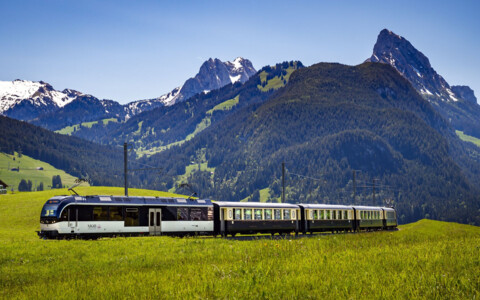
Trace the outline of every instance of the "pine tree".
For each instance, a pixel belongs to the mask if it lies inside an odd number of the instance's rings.
[[[54,175],[52,178],[52,189],[55,188],[61,188],[63,187],[60,175]]]
[[[43,191],[44,190],[44,186],[43,182],[39,182],[41,183],[37,186],[37,191]]]
[[[24,179],[22,179],[19,184],[18,189],[18,191],[28,191],[28,184],[26,180]]]

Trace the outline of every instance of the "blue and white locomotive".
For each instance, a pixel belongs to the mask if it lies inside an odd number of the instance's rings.
[[[397,224],[396,213],[393,208],[381,207],[314,204],[264,203],[240,202],[214,202],[207,199],[115,196],[56,196],[46,202],[41,212],[39,236],[43,238],[95,238],[107,236],[172,235],[219,235],[223,236],[241,234],[272,233],[270,234],[301,233],[372,230],[396,229]]]

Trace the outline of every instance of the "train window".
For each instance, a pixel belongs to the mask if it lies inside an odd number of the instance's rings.
[[[214,212],[213,207],[208,207],[207,214],[207,219],[208,221],[212,221],[214,218],[213,213],[214,215]]]
[[[282,216],[284,216],[284,220],[290,220],[290,209],[285,209],[284,211],[284,215]]]
[[[337,211],[335,210],[333,210],[332,213],[332,219],[335,220],[336,218]]]
[[[138,208],[126,208],[125,211],[125,226],[139,226],[139,217]]]
[[[296,218],[296,210],[292,210],[291,212],[292,220],[295,220]]]
[[[321,220],[325,219],[325,217],[324,210],[320,210],[320,219],[323,219]]]
[[[274,219],[276,220],[280,220],[282,219],[281,210],[282,209],[274,209]]]
[[[308,214],[308,217],[310,220],[313,219],[313,210],[307,210]]]
[[[228,219],[231,219],[229,220],[233,219],[233,214],[232,209],[227,209],[228,213]]]
[[[339,210],[338,213],[338,219],[340,219],[340,221],[343,217],[343,215],[342,210]]]
[[[325,219],[328,220],[330,219],[330,210],[325,210]]]
[[[262,209],[254,209],[254,216],[255,220],[262,220]]]
[[[108,221],[109,219],[108,207],[106,206],[95,206],[93,210],[93,220],[96,221]]]
[[[242,209],[234,209],[234,219],[237,220],[241,220],[242,218]]]
[[[161,222],[161,214],[160,212],[156,212],[156,226],[160,226]]]
[[[202,208],[190,208],[190,220],[194,221],[198,221],[206,219],[205,218],[205,214]]]
[[[264,212],[264,219],[267,220],[272,220],[272,209],[265,209]]]
[[[318,210],[314,210],[314,216],[313,216],[316,221],[319,217],[319,213]]]
[[[154,212],[150,212],[150,226],[154,226]]]
[[[245,220],[252,220],[252,209],[245,209],[244,212],[244,216]]]
[[[110,220],[113,221],[123,221],[122,211],[121,207],[116,206],[114,207],[110,207],[109,210]]]
[[[188,220],[188,208],[186,207],[178,207],[177,210],[177,220]]]
[[[163,208],[162,209],[162,220],[165,221],[173,221],[177,220],[177,209],[176,207],[168,206]]]

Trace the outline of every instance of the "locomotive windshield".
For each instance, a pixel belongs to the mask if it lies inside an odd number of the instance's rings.
[[[41,214],[41,217],[55,217],[57,212],[57,208],[58,208],[60,201],[58,200],[48,200],[44,206],[43,206]]]

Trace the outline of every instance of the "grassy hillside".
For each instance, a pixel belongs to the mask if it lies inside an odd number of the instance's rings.
[[[54,131],[57,133],[68,135],[70,135],[81,127],[90,128],[95,124],[99,124],[100,122],[104,125],[108,124],[110,122],[117,122],[119,121],[115,118],[109,118],[98,121],[86,122],[83,122],[83,123],[65,127],[59,130]]]
[[[65,171],[73,176],[85,178],[88,177],[94,185],[116,186],[122,184],[123,180],[123,152],[121,147],[104,146],[83,140],[75,137],[58,134],[53,132],[27,123],[1,116],[0,117],[0,127],[2,131],[0,138],[1,151],[5,153],[12,154],[19,152],[30,157],[49,163],[54,167]],[[131,183],[133,187],[137,183],[135,177],[131,177]]]
[[[0,179],[9,185],[8,191],[13,187],[16,192],[19,184],[22,179],[31,180],[34,188],[43,182],[45,191],[52,183],[52,177],[59,174],[62,180],[62,184],[68,187],[74,184],[76,177],[66,173],[63,170],[57,169],[48,163],[37,160],[25,155],[19,157],[18,153],[11,155],[3,153],[0,153]],[[12,168],[18,168],[20,171],[11,171]],[[38,167],[42,167],[44,170],[37,170]]]
[[[260,77],[261,84],[257,85],[258,89],[264,92],[271,90],[275,90],[280,88],[284,86],[288,83],[290,76],[298,67],[297,63],[293,63],[277,75],[271,76],[267,70],[262,71],[259,75]],[[272,67],[273,70],[277,67]]]
[[[476,138],[475,137],[464,134],[464,132],[456,130],[456,133],[459,138],[464,141],[473,143],[474,144],[479,147],[480,147],[480,139]]]
[[[315,298],[341,299],[348,298],[373,299],[450,298],[475,299],[480,296],[480,258],[478,254],[480,246],[480,227],[426,220],[403,226],[396,232],[326,235],[315,235],[309,238],[272,240],[268,238],[248,241],[215,239],[210,237],[188,238],[154,237],[102,239],[98,241],[47,241],[38,239],[35,232],[39,227],[39,213],[44,202],[56,193],[68,193],[64,190],[0,196],[0,293],[0,298],[127,298],[261,298],[282,299]],[[88,188],[78,188],[79,193],[121,194],[122,188]],[[132,190],[131,195],[161,195],[160,191]]]

